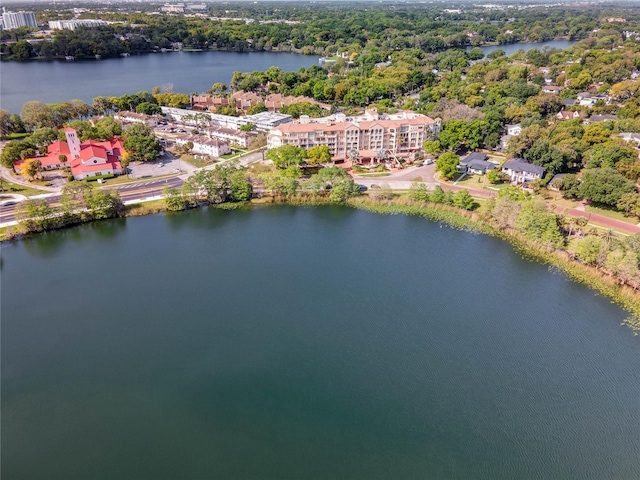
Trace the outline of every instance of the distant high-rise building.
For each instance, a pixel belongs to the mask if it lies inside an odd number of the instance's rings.
[[[37,28],[37,24],[36,17],[34,12],[21,11],[15,12],[7,12],[3,7],[2,19],[3,29],[7,30],[19,28],[24,27],[30,27]]]
[[[108,24],[107,22],[102,20],[88,19],[74,19],[70,20],[57,20],[48,22],[50,29],[55,30],[62,30],[66,29],[70,30],[74,30],[78,27],[92,27],[103,26]]]

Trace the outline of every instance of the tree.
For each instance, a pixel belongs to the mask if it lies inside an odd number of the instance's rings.
[[[255,124],[251,123],[248,123],[240,126],[240,131],[247,132],[255,131],[257,127]]]
[[[624,211],[628,215],[632,215],[640,217],[640,195],[634,192],[623,194],[617,202],[616,207],[620,210]]]
[[[187,202],[185,198],[180,190],[176,188],[172,188],[167,185],[163,190],[164,199],[164,203],[167,210],[172,211],[181,211],[187,209]]]
[[[633,182],[625,178],[615,170],[611,168],[596,168],[585,170],[582,179],[579,189],[581,197],[585,198],[604,205],[615,206],[624,194],[635,192],[635,187]]]
[[[143,102],[136,106],[135,112],[142,114],[151,115],[162,114],[162,110],[160,106],[154,103],[148,102]]]
[[[267,107],[263,103],[259,103],[255,105],[253,105],[246,111],[247,115],[253,115],[264,112],[268,111]]]
[[[298,187],[298,181],[294,178],[285,176],[277,171],[272,172],[267,172],[260,174],[260,178],[263,182],[266,189],[268,191],[275,195],[286,197],[291,197],[296,194]]]
[[[526,237],[548,248],[561,246],[563,242],[557,215],[548,210],[544,202],[535,202],[529,201],[524,204],[521,209],[516,220],[516,229]]]
[[[477,47],[475,47],[469,51],[467,55],[470,60],[479,60],[483,58],[484,58],[484,52],[481,48]]]
[[[565,160],[561,152],[545,140],[537,139],[531,147],[523,152],[523,157],[532,164],[544,167],[551,176],[563,170],[566,166]]]
[[[440,185],[436,185],[431,193],[429,197],[429,200],[434,203],[444,203],[445,199],[445,193],[441,186]]]
[[[472,210],[476,204],[473,198],[467,190],[460,190],[453,195],[452,200],[453,206],[463,209],[468,210]]]
[[[21,175],[31,181],[35,178],[39,171],[41,164],[40,160],[34,159],[26,159],[20,166],[20,171]]]
[[[54,128],[58,126],[55,121],[51,107],[39,101],[29,101],[24,104],[21,111],[21,117],[22,121],[26,127],[32,130],[43,127],[49,127]]]
[[[52,226],[53,222],[53,209],[49,203],[45,200],[37,200],[29,199],[19,203],[15,210],[16,219],[24,228],[28,232],[36,232],[46,230]]]
[[[224,93],[227,89],[226,85],[221,82],[217,82],[212,85],[211,90],[210,88],[211,93],[217,94]]]
[[[636,151],[631,147],[610,142],[595,145],[586,152],[584,158],[583,163],[587,168],[610,167],[615,167],[618,162],[623,161],[630,163],[636,162],[638,156]]]
[[[4,109],[0,109],[0,140],[4,140],[8,134],[12,133],[11,116],[10,112]]]
[[[307,157],[306,151],[302,148],[287,144],[279,147],[268,150],[266,154],[266,158],[272,161],[277,168],[285,169],[291,166],[299,167],[300,165],[304,164]]]
[[[436,163],[436,171],[440,172],[445,178],[450,180],[455,176],[457,172],[457,168],[459,164],[459,157],[451,152],[446,152],[439,157]]]
[[[127,127],[125,133],[126,139],[123,145],[125,149],[130,155],[130,159],[134,161],[152,161],[156,159],[161,150],[161,146],[159,142],[155,137],[150,127],[140,123],[135,123]]]
[[[424,142],[423,147],[425,152],[429,154],[434,154],[439,153],[442,149],[441,145],[439,141],[440,140],[428,140]]]
[[[497,169],[493,169],[495,170],[489,170],[486,175],[487,180],[492,184],[500,184],[505,182],[506,180],[506,174],[505,174]]]
[[[187,141],[187,142],[183,144],[181,150],[186,154],[190,153],[194,146],[193,142],[189,141]]]
[[[578,178],[575,174],[567,174],[556,182],[556,186],[561,192],[563,198],[568,199],[576,199],[580,198],[580,182]]]
[[[9,141],[4,147],[0,156],[0,164],[8,168],[13,168],[15,162],[21,159],[23,152],[29,149],[33,149],[33,145],[29,142],[23,141]]]
[[[499,196],[494,205],[491,214],[501,228],[514,228],[516,224],[516,219],[518,218],[518,214],[521,208],[521,205],[519,201],[511,196],[506,195],[504,196]]]
[[[582,262],[589,264],[596,264],[602,262],[605,252],[604,243],[602,239],[594,235],[588,235],[588,236],[578,241],[576,248],[576,253]]]
[[[409,198],[414,201],[419,202],[425,202],[429,200],[429,192],[426,185],[423,183],[413,182],[409,190]]]
[[[114,137],[122,134],[122,125],[112,117],[105,117],[95,122],[96,133],[98,139],[105,140],[110,139]]]
[[[310,165],[318,165],[325,164],[331,162],[331,154],[328,145],[318,145],[312,147],[307,150],[307,163]]]
[[[252,186],[245,176],[244,171],[239,169],[229,174],[228,180],[229,186],[229,196],[231,200],[237,202],[250,200],[253,192]]]
[[[332,187],[329,196],[330,200],[334,202],[340,203],[344,202],[349,198],[360,194],[360,190],[357,184],[350,178],[345,176],[336,180],[332,183]]]

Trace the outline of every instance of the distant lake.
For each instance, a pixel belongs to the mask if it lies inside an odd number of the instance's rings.
[[[517,43],[504,45],[490,46],[480,46],[486,56],[493,51],[500,49],[504,51],[508,57],[521,49],[525,51],[535,48],[542,50],[545,48],[550,48],[565,49],[578,42],[575,40],[552,40],[547,42],[525,43]],[[467,51],[471,50],[472,47],[468,47]]]
[[[39,100],[49,104],[78,98],[90,104],[94,96],[118,96],[143,90],[149,91],[155,86],[172,84],[175,92],[188,93],[203,92],[216,82],[223,82],[228,86],[234,71],[248,72],[265,70],[274,65],[286,71],[296,71],[300,68],[318,64],[318,57],[287,53],[259,52],[244,53],[226,52],[173,52],[162,54],[149,54],[137,56],[113,58],[100,60],[5,62],[0,63],[0,108],[19,113],[24,103],[31,100]]]
[[[99,222],[2,245],[1,437],[3,480],[303,479],[307,480],[502,479],[625,480],[640,479],[640,339],[620,323],[628,315],[608,299],[541,264],[525,259],[503,240],[448,228],[418,217],[375,214],[341,207],[297,208],[283,206],[240,211],[203,209],[182,213]]]

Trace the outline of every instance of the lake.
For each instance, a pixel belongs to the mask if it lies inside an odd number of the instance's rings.
[[[531,49],[536,48],[542,51],[543,49],[548,48],[565,49],[574,45],[578,41],[574,40],[551,40],[546,42],[524,43],[516,43],[503,45],[489,46],[482,46],[480,47],[486,55],[498,49],[503,50],[508,57],[521,49],[525,51],[525,52]],[[467,51],[471,50],[472,47],[468,47]]]
[[[607,299],[543,265],[522,258],[502,240],[448,228],[414,216],[385,216],[339,207],[306,208],[274,207],[230,212],[211,209],[94,223],[2,246],[2,479],[302,479],[496,479],[555,478],[588,480],[640,478],[640,340],[620,324],[627,314]]]
[[[49,104],[78,98],[90,104],[96,95],[118,96],[143,90],[150,91],[154,86],[173,85],[173,91],[187,94],[207,91],[214,82],[224,82],[228,87],[234,71],[248,72],[265,70],[274,65],[286,71],[296,71],[300,68],[318,64],[318,57],[287,53],[257,52],[246,53],[224,52],[183,52],[176,52],[104,59],[100,60],[5,62],[0,63],[2,78],[0,85],[0,107],[18,113],[25,102],[35,99]]]

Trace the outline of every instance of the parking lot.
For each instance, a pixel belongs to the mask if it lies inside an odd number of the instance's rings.
[[[129,178],[143,178],[152,177],[170,174],[184,173],[188,173],[194,170],[195,167],[184,161],[182,161],[171,153],[167,151],[164,155],[154,162],[132,162],[129,166]]]

